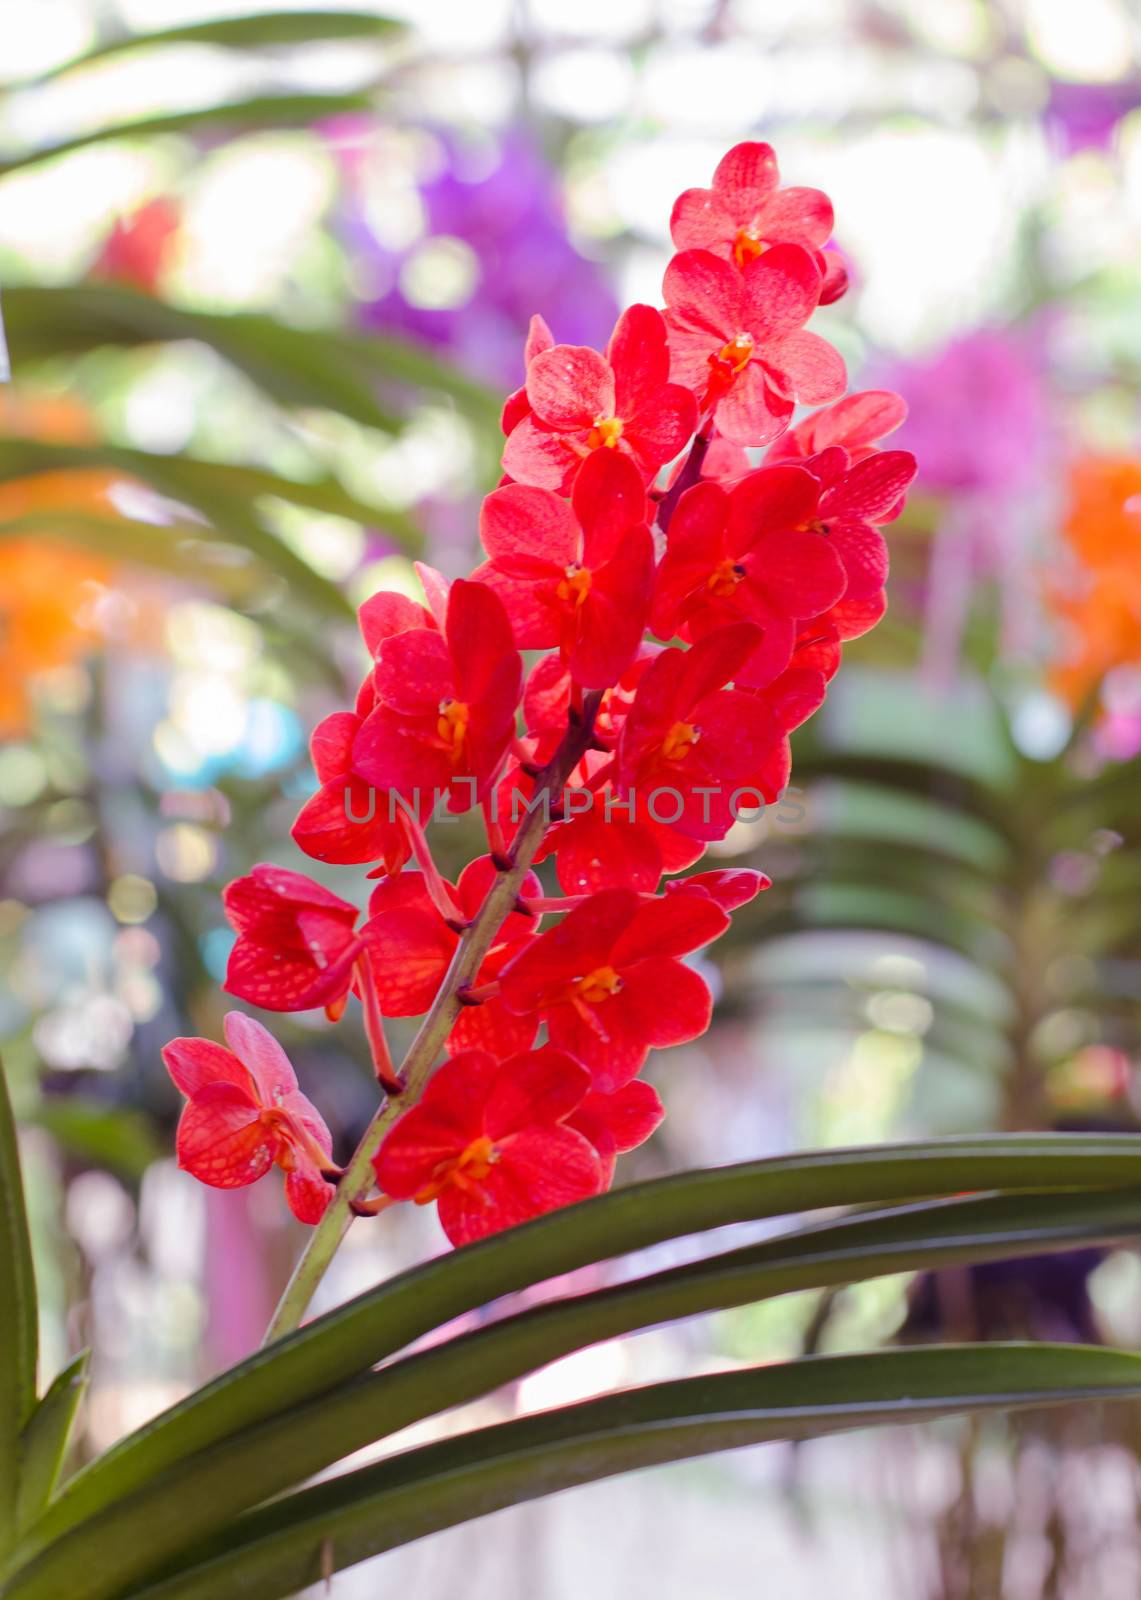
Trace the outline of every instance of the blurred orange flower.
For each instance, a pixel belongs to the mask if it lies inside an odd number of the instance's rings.
[[[94,557],[45,540],[13,540],[2,545],[3,580],[0,584],[0,734],[9,737],[27,731],[30,705],[29,679],[36,673],[66,665],[81,655],[98,633],[94,602],[107,569]]]
[[[1085,457],[1075,462],[1070,471],[1068,513],[1062,531],[1077,566],[1052,579],[1050,593],[1052,607],[1065,626],[1060,651],[1050,676],[1055,690],[1073,706],[1078,706],[1111,668],[1141,661],[1141,461],[1127,457]]]
[[[55,541],[49,521],[42,532],[5,534],[5,529],[25,517],[68,512],[113,515],[109,492],[117,477],[103,470],[64,470],[16,478],[0,484],[0,734],[11,737],[27,730],[30,711],[29,680],[33,674],[66,665],[82,654],[99,634],[94,603],[113,568],[98,555]],[[67,397],[32,395],[8,388],[0,391],[0,432],[10,437],[37,438],[74,444],[90,442],[97,435],[83,406]]]

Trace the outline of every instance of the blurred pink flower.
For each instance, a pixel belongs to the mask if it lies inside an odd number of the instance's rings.
[[[963,624],[975,584],[987,578],[997,583],[1002,597],[1005,646],[1016,653],[1031,647],[1037,616],[1031,597],[1029,563],[1043,541],[1058,494],[1058,432],[1048,385],[1041,330],[992,328],[977,330],[918,360],[897,363],[875,374],[876,382],[907,395],[910,415],[893,442],[917,455],[922,467],[914,489],[942,501],[930,564],[926,625],[926,664],[937,676],[947,676],[955,664]]]
[[[1055,79],[1051,81],[1049,96],[1043,115],[1044,125],[1063,155],[1072,155],[1088,149],[1108,150],[1113,143],[1119,123],[1141,103],[1141,80],[1135,78],[1126,82],[1086,83]]]

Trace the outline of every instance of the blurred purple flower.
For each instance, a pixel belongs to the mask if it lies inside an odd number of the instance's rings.
[[[1072,155],[1087,149],[1109,150],[1120,121],[1141,103],[1141,80],[1115,83],[1083,83],[1055,79],[1051,81],[1049,98],[1042,116],[1046,127],[1064,155]]]
[[[982,578],[997,581],[1002,594],[1007,647],[1017,652],[1031,647],[1036,627],[1028,564],[1041,541],[1056,494],[1057,431],[1042,352],[1042,330],[981,329],[949,344],[931,357],[896,364],[876,374],[876,381],[906,396],[909,418],[891,443],[914,452],[920,464],[916,489],[942,501],[930,567],[927,609],[927,665],[939,677],[953,670],[973,585]]]
[[[560,342],[601,346],[609,334],[618,309],[600,266],[582,257],[569,240],[558,179],[524,131],[508,131],[489,165],[485,148],[474,153],[452,134],[438,134],[442,159],[437,171],[418,185],[426,220],[426,235],[402,250],[391,250],[378,240],[359,201],[352,198],[342,224],[347,242],[384,291],[360,307],[365,326],[406,332],[451,354],[475,376],[497,386],[516,386],[522,379],[522,345],[531,315],[540,308]],[[471,251],[472,282],[458,303],[438,307],[418,304],[409,296],[406,268],[424,248],[425,239],[458,240]],[[350,177],[362,168],[349,162]]]
[[[906,396],[910,413],[892,443],[915,452],[920,463],[920,483],[930,492],[954,496],[968,493],[1016,495],[1036,480],[1052,447],[1054,431],[1041,356],[1023,332],[1005,329],[983,329],[948,344],[933,356],[891,366],[886,382]]]

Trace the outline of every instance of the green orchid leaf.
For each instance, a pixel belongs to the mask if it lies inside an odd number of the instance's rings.
[[[38,1347],[37,1296],[24,1196],[16,1127],[4,1071],[0,1067],[0,1554],[9,1546],[16,1525],[22,1435],[35,1406]]]
[[[85,1351],[66,1367],[52,1383],[30,1417],[21,1442],[21,1478],[18,1501],[18,1519],[21,1526],[26,1526],[49,1501],[54,1491],[70,1444],[75,1418],[89,1381],[88,1367],[90,1353]]]
[[[869,1427],[1075,1403],[1088,1405],[1141,1398],[1141,1355],[1092,1347],[1039,1344],[997,1344],[904,1349],[871,1354],[826,1356],[649,1386],[447,1439],[330,1480],[240,1519],[190,1564],[182,1558],[169,1576],[122,1592],[130,1600],[277,1600],[359,1561],[503,1508],[627,1472],[766,1441],[811,1438]]]
[[[1141,1174],[1141,1138],[1124,1135],[994,1135],[894,1146],[818,1152],[672,1176],[617,1191],[547,1216],[404,1273],[252,1356],[122,1442],[75,1477],[22,1544],[21,1560],[30,1560],[49,1543],[201,1452],[331,1392],[430,1331],[492,1300],[574,1269],[667,1240],[738,1222],[845,1205],[871,1205],[966,1191],[1097,1191],[1134,1183]]]

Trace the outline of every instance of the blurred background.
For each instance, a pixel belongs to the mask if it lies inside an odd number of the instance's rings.
[[[1141,1097],[1141,6],[1121,0],[454,0],[253,12],[234,0],[0,0],[0,279],[13,378],[0,392],[0,1048],[24,1126],[50,1373],[90,1342],[95,1373],[82,1449],[96,1451],[256,1344],[301,1239],[274,1186],[208,1192],[173,1168],[177,1100],[158,1053],[175,1033],[218,1034],[228,942],[218,890],[258,859],[313,871],[288,839],[293,815],[313,786],[307,732],[351,695],[364,664],[352,608],[380,585],[414,590],[415,556],[458,574],[474,561],[477,499],[496,481],[501,396],[520,382],[527,319],[541,310],[561,342],[601,343],[621,303],[658,300],[671,200],[744,136],[774,143],[785,180],[826,189],[855,287],[818,322],[847,357],[854,387],[896,386],[912,409],[898,442],[917,452],[921,475],[892,538],[891,610],[881,628],[851,646],[824,710],[796,736],[795,794],[715,850],[776,880],[716,953],[720,1017],[709,1036],[650,1065],[671,1117],[622,1177],[823,1145],[1000,1128],[1137,1128]],[[995,1420],[733,1455],[575,1492],[463,1529],[336,1580],[345,1598],[415,1582],[421,1594],[552,1600],[577,1593],[735,1596],[827,1592],[901,1600],[1128,1600],[1141,1590],[1141,1484],[1129,1411],[1017,1423]],[[492,1418],[663,1375],[902,1339],[1033,1336],[1141,1344],[1141,1259],[1087,1250],[1041,1262],[804,1294],[585,1352],[475,1410]],[[268,1019],[346,1151],[375,1103],[362,1037],[310,1014]],[[410,1209],[353,1231],[322,1293],[326,1305],[443,1246],[433,1217]],[[460,826],[441,835],[456,863],[472,849]],[[364,888],[344,867],[325,879],[350,897]]]

